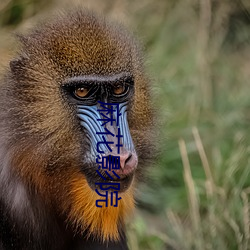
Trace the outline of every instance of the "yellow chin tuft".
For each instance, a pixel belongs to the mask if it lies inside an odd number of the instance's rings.
[[[133,211],[134,207],[134,189],[132,184],[128,190],[124,193],[118,194],[121,198],[118,202],[118,207],[110,206],[110,198],[109,200],[109,204],[106,208],[104,203],[102,203],[102,208],[96,206],[96,200],[104,198],[101,197],[94,191],[90,188],[88,184],[86,179],[80,174],[76,177],[75,177],[71,183],[70,198],[71,196],[71,205],[69,215],[69,220],[74,222],[77,228],[83,232],[87,229],[89,235],[93,235],[100,239],[104,241],[113,240],[119,240],[118,224],[124,224],[125,218]]]

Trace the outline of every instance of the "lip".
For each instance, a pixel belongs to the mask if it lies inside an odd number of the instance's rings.
[[[134,176],[134,174],[130,174],[130,175],[125,176],[122,178],[114,180],[104,180],[97,176],[93,179],[92,180],[88,180],[88,177],[87,179],[88,183],[91,188],[91,189],[95,191],[96,189],[101,193],[105,192],[107,190],[104,190],[100,189],[100,185],[96,184],[98,183],[100,184],[101,182],[102,187],[106,188],[108,187],[112,187],[112,185],[116,184],[120,184],[120,189],[118,190],[114,189],[110,189],[107,191],[117,191],[120,193],[127,191],[127,190],[130,186],[133,180]]]

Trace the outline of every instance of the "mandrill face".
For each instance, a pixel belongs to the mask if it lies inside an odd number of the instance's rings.
[[[89,185],[93,190],[98,189],[101,182],[107,189],[109,185],[119,192],[124,192],[131,186],[138,162],[137,155],[130,132],[127,117],[128,109],[132,106],[132,102],[134,95],[134,82],[132,72],[123,72],[112,76],[106,75],[87,75],[72,77],[66,80],[62,87],[63,93],[66,97],[69,104],[72,105],[75,112],[79,118],[81,132],[84,136],[82,145],[89,144],[89,149],[82,155],[81,164],[82,171]]]
[[[147,79],[144,73],[141,55],[137,43],[123,27],[111,23],[89,12],[79,11],[67,15],[63,15],[54,20],[35,29],[26,36],[20,37],[22,49],[17,58],[10,63],[11,70],[6,77],[6,82],[2,90],[4,98],[0,101],[3,108],[1,115],[1,135],[4,139],[1,147],[8,149],[8,156],[4,156],[12,174],[22,183],[27,193],[32,190],[45,208],[61,217],[64,224],[73,228],[77,233],[97,236],[103,240],[118,239],[120,228],[126,216],[134,209],[134,186],[144,171],[145,163],[151,152],[151,144],[152,114]],[[111,191],[109,190],[108,206],[96,207],[96,200],[101,199],[98,193],[105,194],[98,183],[102,183],[104,188],[117,185],[120,199],[116,207],[111,205]],[[110,169],[111,165],[119,160],[119,169]],[[26,211],[28,207],[19,205],[19,209]]]

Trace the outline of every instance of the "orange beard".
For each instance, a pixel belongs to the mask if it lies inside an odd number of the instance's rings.
[[[128,214],[130,214],[134,208],[134,200],[133,193],[134,189],[132,184],[128,190],[124,193],[118,194],[121,198],[118,202],[118,207],[114,207],[110,205],[110,198],[108,204],[107,208],[105,203],[102,203],[102,208],[96,206],[96,200],[100,199],[104,199],[104,197],[99,196],[96,192],[91,189],[88,184],[86,179],[80,174],[74,177],[71,183],[71,189],[70,193],[71,201],[71,206],[69,214],[69,220],[74,222],[77,228],[78,228],[82,231],[88,229],[88,236],[93,235],[100,239],[104,241],[113,240],[119,240],[118,224],[123,223]]]

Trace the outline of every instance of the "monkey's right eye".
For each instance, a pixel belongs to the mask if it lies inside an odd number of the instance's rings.
[[[89,91],[89,89],[85,87],[80,87],[76,89],[75,89],[74,93],[76,97],[81,98],[82,98],[86,97]]]

